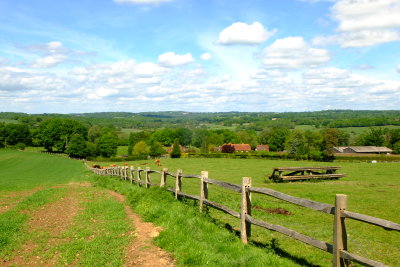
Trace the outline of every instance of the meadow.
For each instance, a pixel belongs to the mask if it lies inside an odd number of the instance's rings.
[[[101,265],[122,266],[124,259],[124,248],[133,237],[125,234],[132,230],[128,224],[122,205],[105,193],[105,189],[110,189],[124,194],[130,206],[146,220],[163,227],[164,231],[153,241],[160,247],[172,253],[178,266],[331,266],[331,255],[277,233],[253,226],[249,245],[242,244],[238,236],[239,220],[211,208],[207,214],[199,214],[197,203],[189,200],[176,201],[171,193],[159,188],[144,189],[114,177],[98,176],[86,170],[81,161],[39,153],[0,150],[0,259],[11,260],[31,242],[36,242],[36,246],[24,253],[27,261],[34,255],[39,255],[41,259],[60,264],[82,265],[86,266]],[[209,171],[209,178],[240,184],[243,177],[252,177],[253,186],[270,188],[293,196],[305,198],[334,205],[335,194],[348,194],[348,210],[353,211],[399,223],[400,163],[322,163],[302,161],[289,161],[244,159],[197,159],[185,158],[177,159],[161,158],[161,166],[156,166],[153,160],[127,162],[133,166],[160,170],[165,167],[174,173],[181,168],[185,174],[198,174],[202,171]],[[332,243],[333,216],[313,211],[264,196],[252,194],[253,217],[287,227],[320,240]],[[348,220],[349,251],[396,267],[400,262],[400,232],[386,231],[380,228]],[[347,173],[346,177],[339,180],[280,183],[273,183],[268,179],[273,167],[300,166],[320,166],[333,165],[342,167],[341,173]],[[60,233],[45,233],[31,229],[30,224],[36,213],[55,203],[76,199],[75,212],[70,224]],[[209,198],[239,212],[241,195],[209,184]],[[184,179],[182,192],[198,195],[200,189],[198,180]],[[285,214],[266,212],[277,208],[287,210]],[[168,177],[166,186],[175,187],[175,179]],[[152,182],[159,183],[159,174],[151,174]],[[108,165],[115,162],[100,162],[99,165]]]
[[[343,162],[327,163],[300,161],[284,161],[226,159],[198,159],[182,158],[180,159],[161,159],[162,166],[158,168],[153,161],[146,161],[132,162],[133,166],[148,167],[159,170],[166,167],[170,172],[175,173],[177,169],[183,169],[183,174],[195,174],[199,175],[202,170],[207,170],[211,179],[220,180],[240,185],[243,176],[252,177],[253,186],[270,188],[294,196],[334,205],[335,194],[346,194],[348,198],[348,210],[400,223],[399,211],[400,167],[399,163],[359,163]],[[280,201],[270,197],[253,194],[252,201],[254,206],[253,217],[272,223],[284,226],[323,241],[332,243],[333,225],[333,216],[310,210]],[[393,266],[400,264],[400,232],[386,231],[381,228],[354,221],[347,220],[348,232],[348,243],[350,252]],[[331,266],[331,255],[327,253],[276,233],[252,226],[252,236],[251,241],[256,247],[269,248],[273,247],[275,252],[280,255],[285,256],[302,265],[311,266]],[[271,173],[273,167],[306,166],[325,166],[327,165],[340,166],[347,177],[336,180],[296,182],[286,183],[273,183],[267,178]],[[227,206],[236,211],[240,211],[240,194],[209,184],[209,199]],[[209,216],[219,224],[237,235],[240,228],[239,220],[216,210],[209,208]],[[182,186],[182,192],[199,195],[200,188],[199,181],[192,179],[183,179]],[[175,187],[175,179],[168,176],[167,187]],[[266,211],[277,209],[287,210],[286,214],[270,213]],[[153,183],[159,183],[159,174],[152,174],[151,178]]]

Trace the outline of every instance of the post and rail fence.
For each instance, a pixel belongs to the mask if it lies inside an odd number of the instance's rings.
[[[165,187],[170,192],[174,193],[176,199],[183,197],[199,201],[200,212],[204,212],[205,206],[209,206],[226,213],[240,220],[240,235],[243,243],[248,243],[248,239],[251,235],[251,224],[270,230],[275,231],[302,242],[322,250],[333,255],[332,263],[334,267],[350,266],[350,261],[366,266],[388,266],[382,263],[351,253],[347,249],[347,242],[346,219],[351,219],[381,227],[386,230],[400,231],[400,224],[347,210],[347,195],[339,194],[336,195],[335,206],[306,199],[291,196],[271,189],[260,187],[253,187],[251,177],[242,177],[242,185],[238,185],[208,178],[208,171],[202,171],[200,175],[191,175],[183,174],[182,170],[177,170],[176,174],[170,172],[164,167],[162,171],[152,170],[148,167],[144,169],[137,167],[136,169],[132,166],[119,166],[103,168],[94,168],[86,164],[85,166],[97,175],[112,176],[117,176],[124,180],[148,188],[152,186],[156,186]],[[333,244],[318,240],[285,227],[269,223],[252,217],[251,214],[251,193],[256,193],[270,196],[290,203],[334,216],[333,231]],[[231,209],[221,204],[208,199],[208,184],[213,184],[221,187],[241,194],[241,209],[239,212]],[[192,178],[200,180],[200,195],[192,195],[182,192],[182,178]],[[150,177],[150,173],[157,173],[161,175],[160,184],[151,183]],[[175,178],[175,188],[166,187],[166,181],[168,176]]]

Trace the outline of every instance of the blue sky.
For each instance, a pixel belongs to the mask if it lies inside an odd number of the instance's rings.
[[[134,112],[175,110],[194,111],[306,111],[332,109],[400,109],[400,2],[396,0],[340,0],[336,1],[300,0],[240,0],[90,0],[70,1],[30,0],[1,0],[0,5],[0,111],[9,111],[33,113],[66,113],[116,111]]]

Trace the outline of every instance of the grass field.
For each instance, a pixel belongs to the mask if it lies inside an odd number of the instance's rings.
[[[118,191],[125,194],[129,204],[142,214],[145,219],[163,226],[164,230],[155,241],[158,245],[172,253],[178,266],[255,266],[302,266],[295,260],[277,255],[272,247],[266,248],[245,245],[233,234],[214,222],[210,217],[199,214],[197,207],[176,201],[168,192],[158,189],[147,190],[107,177],[97,176],[87,170],[80,161],[40,153],[0,150],[0,262],[7,266],[57,266],[61,265],[84,266],[122,266],[125,261],[127,244],[135,239],[123,205],[110,195],[106,188]],[[139,251],[148,250],[147,246],[138,247]]]
[[[102,265],[121,266],[124,261],[124,249],[133,237],[125,234],[131,230],[122,204],[107,194],[104,188],[115,190],[126,195],[128,203],[147,220],[163,227],[164,231],[155,240],[156,244],[173,254],[179,266],[331,266],[331,255],[282,235],[253,226],[250,246],[243,245],[237,235],[239,228],[239,220],[212,209],[205,215],[200,214],[192,201],[176,202],[170,193],[158,188],[146,189],[132,185],[120,179],[94,175],[85,169],[80,161],[40,153],[0,150],[0,260],[10,262],[17,266],[27,262],[37,264],[98,266]],[[349,199],[348,210],[400,223],[400,163],[323,163],[299,161],[220,159],[161,159],[161,167],[156,166],[153,160],[130,162],[132,165],[157,169],[167,167],[172,173],[181,168],[185,174],[199,174],[203,170],[209,171],[209,178],[240,184],[242,177],[252,177],[254,186],[267,187],[295,196],[332,204],[337,193],[347,194]],[[284,226],[323,241],[332,242],[333,217],[279,201],[269,197],[252,194],[253,217]],[[392,232],[357,222],[347,220],[349,238],[349,251],[397,267],[400,262],[400,232]],[[272,183],[266,178],[272,173],[272,167],[299,166],[320,166],[327,165],[340,165],[347,177],[334,181],[312,182]],[[240,195],[215,186],[209,185],[209,198],[238,211],[240,207]],[[183,179],[183,192],[199,195],[199,181],[192,179]],[[291,215],[268,213],[264,210],[278,208],[287,210]],[[167,186],[175,187],[175,180],[169,176]],[[152,181],[158,184],[160,176],[151,174]],[[54,214],[59,215],[52,224],[50,219]]]
[[[400,163],[323,163],[299,161],[280,161],[225,159],[161,159],[163,167],[156,167],[153,161],[146,161],[134,162],[135,166],[145,167],[149,166],[154,169],[166,167],[173,172],[181,168],[185,174],[199,174],[203,170],[209,170],[209,178],[240,184],[243,176],[253,177],[253,186],[268,187],[295,196],[309,199],[334,205],[335,194],[348,194],[348,210],[400,223],[400,200],[399,196],[400,184]],[[252,194],[253,205],[259,207],[253,211],[254,217],[272,223],[287,227],[320,240],[332,243],[333,216],[324,214],[282,202],[269,197]],[[354,221],[347,220],[350,252],[394,266],[400,264],[400,233],[387,231],[383,229]],[[314,265],[331,266],[331,255],[278,234],[253,226],[252,240],[257,246],[266,248],[274,246],[275,251],[305,265]],[[348,176],[339,180],[311,182],[270,183],[267,177],[272,171],[272,167],[299,166],[311,166],[339,165]],[[238,211],[240,207],[240,195],[215,186],[210,185],[209,192],[209,198]],[[234,232],[240,228],[239,220],[211,209],[210,216]],[[199,195],[199,182],[192,179],[183,179],[183,192],[192,194]],[[293,215],[269,214],[263,210],[268,209],[282,208],[288,211]],[[174,187],[175,181],[170,177],[167,182],[167,186]],[[159,182],[159,175],[153,174],[153,182]]]
[[[104,189],[87,186],[87,180],[91,180],[91,174],[86,173],[82,163],[78,161],[39,153],[10,151],[0,150],[0,261],[7,266],[44,266],[67,265],[100,266],[106,265],[119,266],[123,264],[124,247],[128,244],[130,238],[126,233],[131,230],[124,211],[124,206],[106,193]]]

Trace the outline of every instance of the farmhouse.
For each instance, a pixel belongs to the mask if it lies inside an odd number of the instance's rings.
[[[251,146],[248,144],[232,144],[230,145],[234,146],[235,150],[235,152],[250,152],[251,150]]]
[[[257,151],[269,151],[269,145],[257,145],[256,149],[254,150]]]
[[[349,146],[347,147],[334,147],[335,152],[338,153],[352,153],[371,154],[385,154],[392,153],[392,150],[386,147],[368,146]]]

